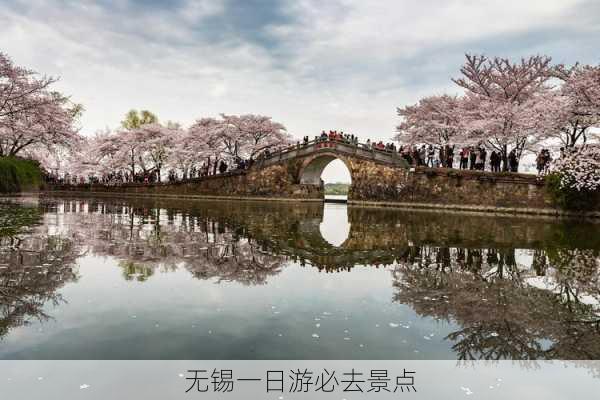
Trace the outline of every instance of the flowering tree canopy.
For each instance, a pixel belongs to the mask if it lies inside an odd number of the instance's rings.
[[[443,145],[449,142],[464,144],[482,144],[498,152],[503,160],[506,171],[508,154],[512,152],[518,161],[525,151],[534,151],[538,145],[551,146],[561,142],[563,147],[570,147],[598,138],[593,128],[600,128],[600,67],[576,65],[570,68],[552,65],[549,57],[537,55],[514,62],[506,58],[467,54],[465,63],[460,70],[461,76],[451,80],[465,92],[458,97],[445,95],[426,97],[414,105],[398,109],[398,114],[402,119],[394,139],[404,143],[427,143]]]
[[[291,138],[282,124],[272,121],[271,117],[249,114],[240,116],[231,116],[223,115],[224,124],[235,126],[237,132],[240,138],[242,144],[241,151],[241,156],[247,158],[254,159],[258,154],[266,149],[291,144]]]
[[[587,145],[568,149],[565,154],[554,162],[553,171],[559,175],[561,187],[578,191],[583,191],[592,192],[600,190],[600,145]]]
[[[561,64],[555,68],[556,76],[564,82],[554,102],[554,108],[547,111],[559,119],[558,136],[566,147],[572,147],[581,142],[585,144],[591,136],[599,137],[589,130],[594,127],[600,127],[600,67],[578,64],[568,69]]]
[[[180,138],[177,144],[178,150],[175,156],[178,160],[179,158],[184,165],[191,165],[194,161],[203,160],[208,157],[207,163],[212,158],[216,160],[220,159],[223,155],[225,147],[223,140],[219,140],[218,136],[215,135],[215,130],[220,130],[220,121],[214,118],[201,118],[194,123]]]
[[[140,163],[144,171],[152,170],[156,171],[160,181],[160,175],[162,167],[169,159],[174,142],[175,136],[178,131],[176,128],[165,127],[157,123],[152,123],[143,125],[138,130],[138,138],[142,144],[141,148]]]
[[[417,104],[397,109],[398,115],[404,118],[400,125],[397,128],[398,133],[394,139],[403,143],[429,143],[441,145],[447,144],[451,140],[455,140],[460,132],[460,100],[455,96],[444,95],[440,96],[433,96],[422,99]]]
[[[207,174],[209,165],[215,174],[219,162],[241,161],[239,159],[254,159],[262,151],[270,147],[277,147],[290,144],[290,138],[282,124],[271,121],[270,117],[255,115],[244,115],[240,116],[222,115],[220,119],[210,118],[200,118],[186,130],[177,123],[169,122],[165,125],[158,123],[155,115],[147,111],[138,112],[132,109],[122,123],[123,129],[98,133],[94,137],[86,138],[74,148],[73,157],[68,157],[67,171],[76,171],[81,175],[109,174],[118,172],[128,173],[130,177],[140,174],[144,176],[152,173],[160,181],[164,167],[181,171],[184,177],[193,171],[198,171],[201,167]]]
[[[34,72],[17,66],[6,56],[0,52],[0,156],[14,156],[29,151],[31,155],[42,149],[53,151],[74,145],[80,138],[75,127],[76,121],[82,111],[81,105],[71,103],[68,97],[54,91],[49,91],[49,86],[54,83],[57,79],[45,77],[37,78]]]
[[[270,117],[265,116],[248,114],[239,116],[222,114],[220,120],[210,126],[207,142],[212,146],[218,149],[225,155],[232,158],[243,158],[254,159],[261,152],[270,147],[285,145],[291,143],[291,138],[287,133],[284,126],[282,124],[272,121]],[[191,129],[195,129],[195,125]]]
[[[549,57],[541,56],[533,56],[515,63],[505,58],[497,58],[489,59],[482,55],[466,55],[466,64],[461,69],[462,77],[452,80],[465,91],[464,106],[461,118],[470,138],[486,143],[499,152],[505,160],[509,151],[514,150],[518,159],[528,146],[547,138],[553,127],[551,121],[543,111],[547,100],[546,96],[550,89],[548,82],[552,76]]]

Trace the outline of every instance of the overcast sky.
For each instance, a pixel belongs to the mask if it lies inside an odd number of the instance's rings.
[[[0,0],[0,51],[7,53],[18,64],[62,78],[56,87],[87,108],[82,120],[82,133],[89,134],[100,129],[117,127],[126,111],[132,108],[152,110],[163,121],[171,120],[189,124],[199,117],[249,113],[265,114],[284,124],[294,136],[313,135],[323,129],[336,129],[377,140],[390,139],[398,120],[395,107],[415,102],[424,95],[458,92],[449,79],[457,75],[466,51],[518,58],[539,53],[552,56],[555,62],[571,64],[577,61],[596,64],[600,62],[600,1],[596,0],[455,0],[410,1],[398,0],[206,0],[152,0],[82,1]]]

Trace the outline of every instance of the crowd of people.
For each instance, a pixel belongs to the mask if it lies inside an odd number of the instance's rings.
[[[335,130],[330,130],[328,134],[324,129],[319,136],[315,136],[315,141],[340,141],[349,144],[359,145],[358,137],[352,134],[348,134],[341,131],[339,132]],[[308,144],[309,140],[308,141],[308,136],[304,136],[304,144]]]
[[[344,133],[343,131],[338,132],[337,130],[330,130],[329,133],[322,131],[321,134],[314,137],[314,143],[335,141],[362,147],[368,149],[384,151],[396,151],[396,147],[394,143],[387,143],[372,141],[369,139],[363,144],[359,143],[359,139],[357,135]],[[304,136],[302,142],[297,142],[297,146],[307,146],[310,142],[309,136]]]
[[[406,145],[396,146],[393,142],[387,143],[372,141],[368,139],[364,144],[360,144],[357,136],[332,130],[328,133],[324,131],[314,138],[314,142],[335,141],[361,146],[365,149],[399,153],[412,167],[449,168],[455,168],[455,162],[459,163],[458,168],[464,170],[474,170],[496,172],[506,171],[517,173],[519,168],[519,157],[513,148],[504,158],[501,152],[494,150],[490,152],[482,144],[475,146],[464,146],[457,151],[456,146],[448,144],[443,146],[425,145]],[[547,175],[552,158],[548,149],[542,149],[535,160],[539,175]],[[305,136],[301,144],[305,146],[310,143],[309,137]],[[565,151],[561,147],[561,154]],[[266,153],[270,156],[275,153]],[[300,141],[296,144],[300,147]]]
[[[118,185],[131,183],[148,184],[152,184],[166,181],[160,177],[160,172],[156,169],[151,170],[139,171],[133,174],[128,171],[121,171],[104,173],[99,176],[91,173],[86,176],[66,173],[62,175],[54,173],[46,173],[45,178],[46,182],[57,184],[79,185],[88,184]],[[245,160],[241,158],[237,158],[232,161],[218,160],[203,162],[199,167],[193,166],[186,170],[179,171],[173,168],[167,170],[166,182],[170,183],[186,181],[229,172],[248,169],[254,162],[253,160]]]
[[[477,146],[469,146],[463,147],[457,152],[456,146],[448,144],[437,148],[430,144],[429,145],[413,146],[400,146],[399,151],[405,160],[412,166],[417,166],[435,168],[454,168],[456,160],[458,163],[458,168],[464,170],[477,170],[484,171],[488,162],[488,150],[481,145]],[[489,170],[492,172],[500,172],[503,160],[500,153],[494,150],[489,155]],[[518,168],[518,158],[514,150],[509,153],[506,162],[508,171],[517,172]]]
[[[502,155],[499,151],[493,150],[488,155],[488,151],[483,145],[462,147],[456,155],[456,147],[452,145],[441,146],[437,148],[431,145],[411,146],[401,146],[398,150],[410,165],[416,166],[436,168],[440,167],[447,168],[453,168],[456,160],[458,163],[458,168],[464,170],[474,170],[496,172],[506,171],[516,173],[519,167],[519,158],[515,149],[512,149],[504,159]],[[547,175],[552,158],[548,149],[542,149],[538,154],[536,158],[536,165],[539,175]],[[561,149],[561,154],[564,150],[565,149]]]
[[[548,149],[542,149],[538,154],[536,158],[536,167],[539,175],[543,175],[547,174],[549,169],[552,158],[550,153]],[[561,155],[564,154],[564,148],[561,148]]]
[[[360,143],[357,135],[330,130],[314,137],[314,143],[329,142],[335,141],[362,147],[363,149],[395,153],[406,160],[408,164],[414,167],[443,168],[456,168],[455,160],[459,169],[498,172],[503,171],[518,172],[519,158],[514,149],[504,158],[500,152],[493,150],[489,152],[483,145],[473,146],[466,146],[457,151],[456,146],[448,144],[442,146],[426,145],[405,145],[397,146],[393,143],[386,143],[368,140],[364,143]],[[190,180],[235,171],[245,170],[249,168],[257,161],[269,158],[283,150],[287,149],[275,147],[266,149],[258,155],[257,160],[237,158],[230,160],[208,160],[197,166],[181,171],[172,168],[168,170],[166,181],[170,183]],[[111,173],[105,173],[98,177],[93,174],[86,176],[66,174],[60,178],[57,174],[47,174],[47,180],[53,183],[76,184],[108,184],[140,183],[147,184],[161,182],[160,171],[155,170],[133,172],[119,171]],[[547,174],[552,158],[548,149],[542,149],[536,158],[536,165],[539,175]],[[309,136],[304,136],[302,142],[298,141],[295,146],[299,147],[310,145]]]

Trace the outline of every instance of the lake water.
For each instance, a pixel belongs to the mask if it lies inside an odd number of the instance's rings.
[[[322,204],[253,202],[43,198],[39,199],[4,200],[0,206],[0,359],[538,359],[600,359],[600,224],[580,221],[357,208],[339,204]]]

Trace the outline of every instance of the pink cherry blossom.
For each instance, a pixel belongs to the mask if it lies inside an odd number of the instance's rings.
[[[76,125],[77,119],[82,110],[81,106],[71,103],[69,99],[63,95],[48,89],[57,79],[45,77],[38,78],[34,72],[17,66],[5,55],[0,52],[0,156],[13,156],[22,154],[27,151],[32,154],[43,149],[53,152],[62,147],[69,147],[73,145],[80,139]]]
[[[568,149],[562,157],[556,160],[553,164],[552,170],[560,175],[561,179],[561,187],[573,189],[579,191],[589,191],[591,192],[600,190],[600,145],[588,145]]]

